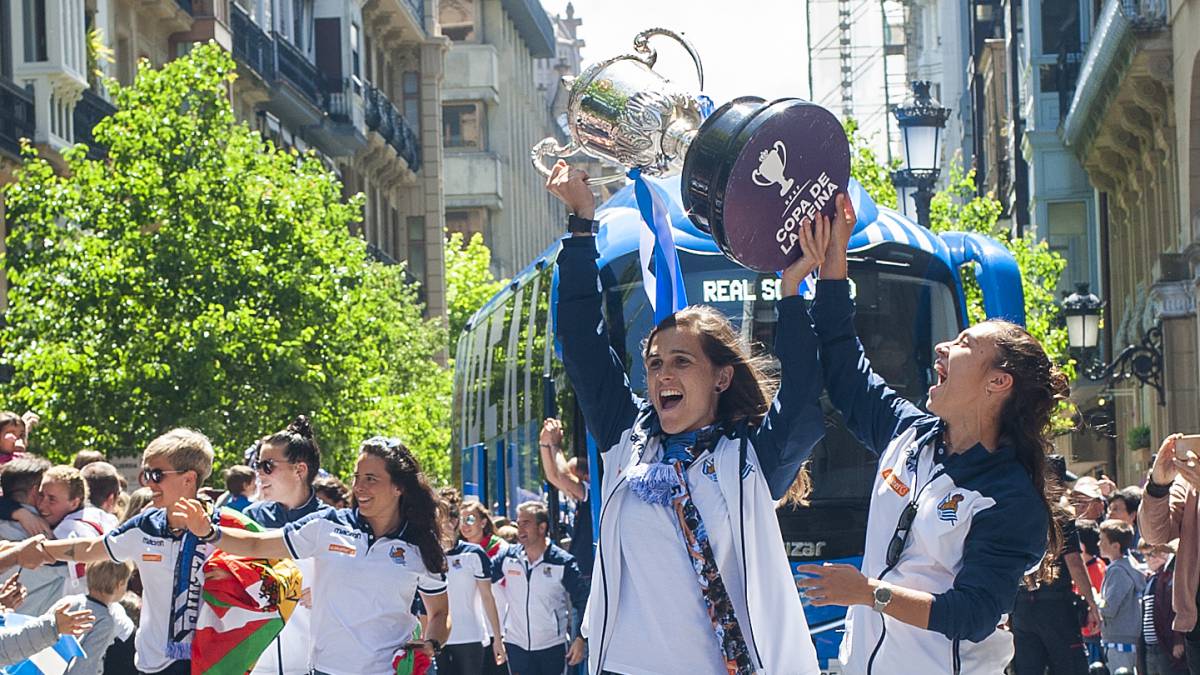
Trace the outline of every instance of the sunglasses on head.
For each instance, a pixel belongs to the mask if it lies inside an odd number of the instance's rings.
[[[157,468],[144,468],[139,475],[139,481],[142,486],[150,484],[159,484],[164,480],[166,475],[171,474],[180,474],[185,472],[185,470],[165,470]]]
[[[894,567],[898,562],[906,544],[907,539],[917,512],[917,505],[915,501],[910,501],[900,515],[895,532],[887,548],[886,555],[886,563],[888,567]]]
[[[280,464],[292,464],[292,462],[275,460],[273,459],[265,459],[267,460],[254,461],[250,466],[256,471],[260,472],[265,475],[271,475],[275,469]]]

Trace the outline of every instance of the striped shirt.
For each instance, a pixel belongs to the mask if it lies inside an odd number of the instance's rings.
[[[1154,624],[1154,608],[1155,600],[1153,592],[1154,576],[1149,579],[1145,592],[1142,597],[1143,602],[1142,621],[1142,630],[1144,642],[1148,645],[1157,644],[1158,642]]]

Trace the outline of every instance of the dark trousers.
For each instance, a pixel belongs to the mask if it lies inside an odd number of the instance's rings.
[[[446,645],[437,658],[437,665],[438,675],[478,675],[482,673],[484,658],[484,646],[479,643]]]
[[[566,668],[566,645],[562,644],[542,650],[528,651],[512,644],[505,642],[510,675],[564,675]]]
[[[484,646],[484,651],[487,656],[483,659],[481,671],[482,675],[508,675],[509,671],[507,663],[498,666],[493,658],[494,650],[490,641],[488,644]],[[493,641],[498,638],[492,638]]]
[[[1185,636],[1185,657],[1189,675],[1200,675],[1200,622]]]
[[[168,667],[153,674],[154,675],[191,675],[191,660],[178,660],[171,663]]]
[[[1078,612],[1069,593],[1043,591],[1032,593],[1020,590],[1011,617],[1015,651],[1013,662],[1013,675],[1043,675],[1047,667],[1056,675],[1088,675],[1086,650],[1083,644]]]

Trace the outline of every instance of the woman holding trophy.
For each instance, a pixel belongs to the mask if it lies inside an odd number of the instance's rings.
[[[816,655],[784,550],[774,506],[790,489],[811,449],[823,436],[816,340],[798,285],[822,259],[830,234],[830,224],[800,231],[803,255],[784,271],[775,352],[781,364],[777,393],[748,347],[723,315],[709,307],[688,307],[663,320],[649,333],[643,350],[649,401],[635,397],[605,328],[592,225],[594,199],[583,174],[559,160],[546,185],[573,213],[558,261],[559,289],[556,324],[566,370],[604,463],[599,538],[585,623],[591,672],[636,675],[675,672],[703,675],[763,673],[818,674]]]

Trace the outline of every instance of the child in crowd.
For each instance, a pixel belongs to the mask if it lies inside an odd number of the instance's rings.
[[[132,561],[138,569],[143,589],[142,617],[135,638],[137,670],[144,673],[161,673],[165,675],[191,675],[191,643],[195,630],[203,580],[202,563],[213,548],[210,543],[168,525],[166,508],[180,499],[196,499],[198,489],[211,473],[214,453],[209,439],[197,431],[179,428],[169,431],[150,442],[143,454],[140,481],[151,490],[153,506],[132,517],[117,529],[103,536],[41,542],[27,550],[21,561],[23,566],[32,567],[57,561],[94,562],[109,559],[117,562]]]
[[[219,506],[231,508],[240,512],[251,504],[250,494],[255,484],[255,472],[250,466],[236,465],[226,469],[223,473],[227,494],[225,500],[218,503]]]
[[[313,480],[312,487],[318,498],[325,504],[335,509],[347,508],[350,506],[349,491],[345,484],[334,475],[322,475]]]
[[[114,605],[124,596],[132,568],[129,563],[118,563],[110,561],[100,561],[87,564],[86,576],[88,592],[86,596],[72,596],[72,605],[86,607],[95,618],[94,627],[80,641],[84,656],[75,660],[67,671],[73,675],[99,675],[104,672],[105,653],[117,638],[121,629],[112,610]]]
[[[0,465],[6,464],[14,459],[25,455],[26,445],[26,423],[22,416],[10,411],[0,411]]]
[[[1121,520],[1107,519],[1100,524],[1099,548],[1101,555],[1109,560],[1101,590],[1101,615],[1102,619],[1101,636],[1106,662],[1111,671],[1124,667],[1134,670],[1136,663],[1136,648],[1141,630],[1141,616],[1140,597],[1145,586],[1145,577],[1142,572],[1135,568],[1129,554],[1133,544],[1133,530],[1129,524]]]

